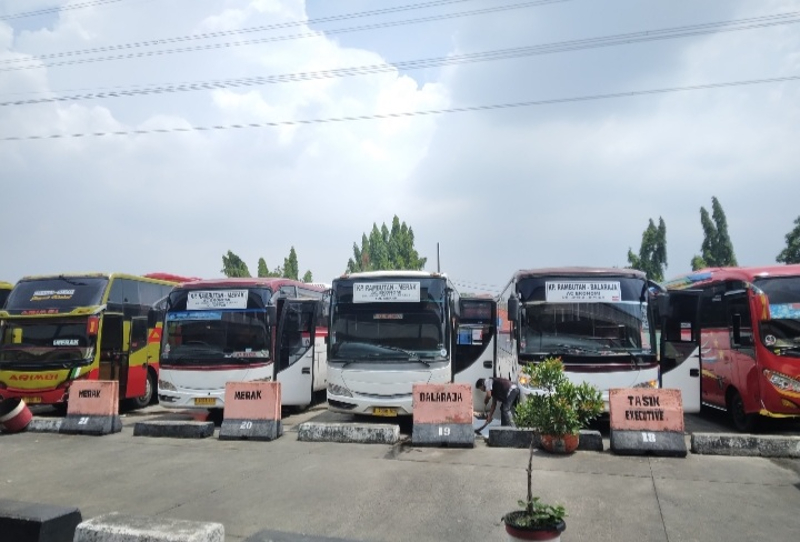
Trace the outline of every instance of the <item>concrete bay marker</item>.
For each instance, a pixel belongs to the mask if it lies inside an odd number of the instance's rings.
[[[254,440],[274,440],[281,436],[283,432],[281,417],[281,386],[279,382],[227,382],[225,390],[224,417],[220,429],[218,439],[223,440],[235,440],[239,439]]]
[[[466,447],[474,447],[475,435],[473,427],[473,410],[472,387],[466,383],[448,383],[446,384],[415,384],[412,389],[413,400],[412,407],[413,420],[412,435],[412,444]]]
[[[122,431],[122,424],[119,415],[118,388],[118,381],[79,381],[74,381],[70,388],[67,414],[59,430],[63,434],[105,435]]]
[[[649,454],[661,456],[682,457],[687,456],[687,450],[684,432],[684,416],[680,389],[622,388],[610,389],[609,397],[610,417],[610,448],[612,452],[622,455],[642,455]]]
[[[72,542],[74,533],[77,526],[82,520],[81,512],[76,508],[56,506],[46,504],[22,502],[4,499],[0,499],[0,540],[18,542]]]
[[[115,513],[111,513],[80,523],[75,530],[74,542],[225,542],[224,526],[219,523],[193,521],[156,517],[144,517]]]

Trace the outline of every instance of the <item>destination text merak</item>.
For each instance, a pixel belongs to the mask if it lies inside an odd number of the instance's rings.
[[[235,391],[234,396],[234,400],[261,400],[262,398],[261,390],[256,390],[254,391]]]

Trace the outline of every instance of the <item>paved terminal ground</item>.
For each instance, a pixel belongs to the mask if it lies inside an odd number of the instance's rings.
[[[133,437],[134,422],[166,416],[160,406],[124,414],[122,432],[98,437],[31,432],[0,435],[0,498],[79,508],[85,520],[115,511],[134,515],[223,523],[227,541],[242,541],[264,529],[358,541],[498,541],[507,539],[499,518],[525,496],[527,449],[489,448],[480,437],[473,449],[412,447],[407,438],[396,445],[322,443],[297,441],[297,425],[304,421],[339,420],[322,406],[284,418],[284,436],[271,442],[219,441],[216,435],[203,439]],[[616,456],[609,452],[578,452],[570,456],[553,456],[537,450],[533,464],[534,493],[547,501],[565,505],[569,514],[564,541],[683,541],[796,540],[800,527],[800,460],[694,455],[678,458]]]

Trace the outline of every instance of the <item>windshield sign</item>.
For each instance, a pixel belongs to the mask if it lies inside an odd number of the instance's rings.
[[[29,315],[34,314],[55,314],[69,312],[77,307],[95,306],[100,304],[108,281],[106,278],[88,277],[58,277],[53,278],[22,281],[18,283],[7,300],[6,310],[13,314]]]
[[[189,291],[187,297],[187,310],[203,310],[226,309],[247,309],[248,294],[246,290],[211,290],[209,291]]]
[[[420,282],[355,282],[353,285],[353,303],[398,302],[420,302]]]
[[[546,301],[550,303],[595,303],[602,302],[611,303],[620,302],[622,298],[621,289],[621,285],[619,281],[593,281],[589,282],[571,281],[545,281]]]

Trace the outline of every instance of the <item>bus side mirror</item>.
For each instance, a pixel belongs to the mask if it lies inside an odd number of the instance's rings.
[[[266,307],[266,313],[267,325],[272,325],[276,324],[278,320],[277,317],[277,307],[273,305]]]
[[[669,296],[667,295],[662,295],[657,297],[657,305],[659,313],[662,318],[669,317],[670,313]]]
[[[508,319],[512,322],[516,322],[519,317],[519,299],[513,296],[509,297],[507,306],[508,310]]]

